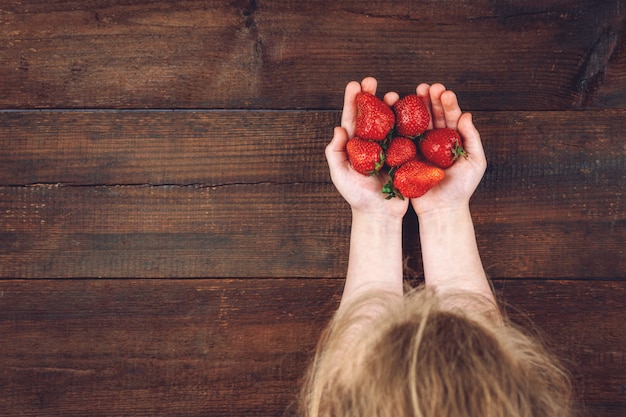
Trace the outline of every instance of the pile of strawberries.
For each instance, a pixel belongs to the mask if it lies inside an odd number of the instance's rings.
[[[467,156],[462,144],[461,138],[457,131],[447,128],[437,128],[428,130],[430,115],[425,105],[416,94],[408,95],[400,99],[391,107],[374,95],[366,92],[359,92],[356,98],[356,135],[347,142],[347,151],[350,162],[356,171],[364,175],[376,175],[383,170],[388,172],[391,180],[383,186],[382,191],[389,199],[394,197],[405,198],[416,198],[422,196],[445,177],[445,169],[453,165],[460,156]]]

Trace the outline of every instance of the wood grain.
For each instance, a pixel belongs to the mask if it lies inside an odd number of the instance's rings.
[[[464,108],[474,110],[560,110],[591,107],[606,108],[623,107],[626,99],[623,88],[626,76],[623,48],[624,0],[596,2],[551,0],[539,2],[447,1],[379,1],[355,2],[334,0],[304,4],[298,1],[140,1],[136,2],[98,1],[41,2],[32,0],[0,5],[0,37],[7,40],[0,53],[0,108],[204,108],[339,109],[336,94],[348,81],[370,75],[379,77],[383,91],[398,90],[406,94],[419,82],[442,81],[462,95]]]
[[[345,213],[347,208],[338,201],[336,192],[329,186],[263,184],[255,186],[237,185],[207,188],[167,186],[163,187],[55,187],[9,188],[1,190],[2,201],[9,203],[2,210],[5,220],[1,268],[3,277],[199,277],[265,276],[280,276],[288,270],[287,276],[321,276],[341,269],[346,248],[350,220],[344,215],[329,222],[339,211]]]
[[[305,280],[283,279],[261,280],[86,280],[0,281],[0,333],[12,336],[0,339],[0,382],[3,394],[0,398],[0,415],[96,415],[279,416],[291,409],[299,382],[321,329],[336,307],[341,290],[341,280]],[[623,390],[625,375],[620,371],[626,357],[624,319],[626,287],[618,281],[496,281],[496,288],[514,321],[531,329],[535,326],[568,365],[574,376],[578,404],[593,415],[618,417],[626,411]]]
[[[46,281],[0,281],[0,333],[11,336],[1,338],[0,383],[3,394],[0,400],[0,415],[78,415],[111,416],[115,415],[258,416],[279,415],[293,401],[298,383],[323,322],[330,314],[329,306],[337,287],[334,282],[320,282],[318,286],[309,281],[277,280],[246,282],[241,280],[165,281],[134,280],[124,281]]]
[[[214,186],[230,184],[281,183],[302,182],[306,183],[329,182],[323,147],[330,141],[333,126],[339,124],[339,113],[311,111],[284,112],[264,111],[148,112],[137,111],[111,112],[52,112],[20,112],[0,113],[0,143],[4,152],[3,163],[0,167],[0,185],[19,185],[44,183],[86,185],[127,185],[136,184],[159,185],[191,185]]]
[[[5,278],[140,277],[261,277],[283,276],[306,277],[342,277],[345,271],[350,220],[348,207],[330,185],[263,185],[235,185],[205,188],[192,186],[136,187],[115,186],[99,187],[68,187],[48,186],[0,188],[0,225],[2,232],[0,259],[0,276]],[[626,270],[623,254],[624,230],[624,212],[618,212],[617,217],[589,216],[582,210],[571,209],[571,216],[564,217],[562,208],[544,209],[536,204],[521,202],[493,208],[493,201],[482,199],[475,202],[476,227],[486,269],[494,277],[567,277],[608,278],[623,277]],[[419,251],[416,225],[407,225],[405,238],[408,242],[405,250],[419,270]]]
[[[624,367],[626,363],[623,340],[626,336],[624,309],[626,286],[623,281],[570,281],[516,280],[495,282],[496,291],[504,304],[509,306],[508,313],[513,321],[532,330],[534,323],[538,328],[538,335],[546,340],[560,354],[573,377],[578,398],[584,398],[581,408],[582,415],[595,416],[616,416],[624,415],[626,405],[624,393]],[[609,395],[612,399],[603,398],[605,394]]]
[[[334,112],[226,112],[13,112],[0,114],[5,161],[0,168],[0,222],[3,232],[0,272],[1,277],[147,277],[342,276],[346,262],[349,210],[331,184],[323,154],[328,137],[339,116]],[[626,138],[622,111],[542,113],[526,112],[479,113],[476,117],[489,159],[489,168],[472,204],[487,271],[497,277],[576,277],[607,278],[624,276],[624,212],[620,198],[626,182],[626,152],[621,144]],[[407,219],[405,245],[412,269],[421,270],[416,222]],[[233,132],[226,141],[223,132]]]
[[[332,137],[332,128],[339,123],[340,113],[332,111],[303,111],[285,112],[263,111],[167,111],[156,112],[134,111],[82,111],[70,112],[48,111],[0,112],[0,144],[3,150],[3,162],[0,166],[0,185],[58,184],[81,185],[104,185],[159,184],[212,186],[240,183],[329,183],[329,177],[323,149]],[[626,115],[625,110],[576,112],[477,112],[475,122],[481,134],[490,167],[482,187],[504,198],[513,193],[532,193],[536,187],[551,187],[553,193],[574,191],[621,190],[624,184],[626,167],[626,128],[622,122]],[[342,101],[339,92],[335,101]]]
[[[52,1],[24,0],[17,2],[0,1],[0,350],[0,416],[167,416],[291,416],[297,385],[321,330],[337,305],[347,262],[350,210],[331,184],[323,152],[339,119],[345,83],[371,75],[379,79],[378,92],[411,93],[419,82],[442,82],[457,93],[462,109],[472,111],[488,157],[489,167],[471,203],[482,260],[513,320],[526,326],[532,321],[571,368],[582,416],[623,417],[626,413],[626,304],[625,212],[622,198],[626,183],[626,59],[624,39],[626,1],[546,0],[542,1],[442,0],[411,1],[179,0],[84,0]],[[403,232],[408,277],[419,283],[422,275],[417,220],[409,210]]]

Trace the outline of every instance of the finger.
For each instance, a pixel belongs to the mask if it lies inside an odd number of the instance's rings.
[[[341,127],[334,127],[334,135],[330,143],[325,147],[325,155],[331,172],[344,166],[348,161],[348,156],[346,150],[346,145],[348,141],[348,135],[345,129]]]
[[[456,95],[452,90],[448,90],[443,92],[441,96],[441,102],[444,112],[444,116],[446,127],[453,129],[457,129],[458,122],[460,117],[462,113],[460,108],[458,104],[458,100]]]
[[[439,128],[446,127],[446,123],[444,110],[443,106],[441,102],[441,96],[445,91],[445,86],[439,83],[435,83],[430,88],[430,96],[433,125],[434,128]]]
[[[399,96],[398,93],[394,92],[389,92],[387,93],[386,93],[383,99],[383,100],[387,105],[391,107],[392,106],[399,100]]]
[[[486,165],[486,159],[480,135],[473,122],[473,118],[471,113],[463,113],[460,117],[458,121],[457,129],[463,140],[463,146],[469,157],[481,164]]]
[[[351,81],[346,86],[345,90],[343,108],[341,120],[341,125],[348,133],[349,137],[353,137],[355,134],[356,112],[356,96],[361,90],[361,84],[356,81]]]
[[[361,85],[362,91],[364,91],[375,95],[376,94],[377,86],[377,81],[375,78],[371,77],[367,77],[362,80]]]
[[[430,92],[430,84],[422,83],[417,86],[416,91],[417,96],[420,98],[426,107],[430,116],[430,119],[428,129],[432,129],[433,127],[431,107]]]

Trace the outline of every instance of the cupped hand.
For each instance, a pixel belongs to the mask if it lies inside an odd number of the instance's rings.
[[[373,77],[367,77],[360,83],[354,81],[347,84],[344,97],[344,104],[341,122],[341,126],[334,129],[334,135],[332,141],[327,145],[325,153],[333,183],[339,192],[351,207],[353,211],[362,213],[395,217],[403,217],[408,209],[408,201],[395,198],[388,200],[382,191],[382,187],[389,179],[387,174],[381,173],[371,176],[366,176],[357,172],[351,165],[346,150],[346,145],[349,139],[354,137],[356,128],[356,95],[362,91],[376,94],[377,82]],[[397,93],[388,93],[383,99],[390,107],[397,99]]]
[[[412,199],[411,202],[418,216],[430,212],[440,210],[455,209],[469,204],[469,200],[481,181],[487,166],[486,159],[480,136],[473,123],[471,113],[461,113],[456,94],[441,84],[420,84],[416,89],[417,94],[426,105],[431,115],[430,129],[447,127],[458,131],[462,138],[467,157],[460,157],[451,168],[446,169],[446,175],[445,179],[421,197]]]

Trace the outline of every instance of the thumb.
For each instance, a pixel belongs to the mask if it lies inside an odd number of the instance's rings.
[[[350,137],[355,135],[356,112],[356,97],[359,92],[361,92],[361,84],[355,81],[352,81],[346,85],[344,97],[344,101],[341,120],[341,126],[346,129]]]
[[[330,143],[325,147],[325,154],[330,170],[332,171],[339,168],[348,162],[348,158],[346,150],[346,145],[348,140],[347,130],[339,126],[334,128],[334,135]]]
[[[463,113],[458,121],[457,129],[463,139],[463,145],[469,157],[484,161],[485,159],[485,155],[480,135],[473,122],[473,118],[471,113]]]

